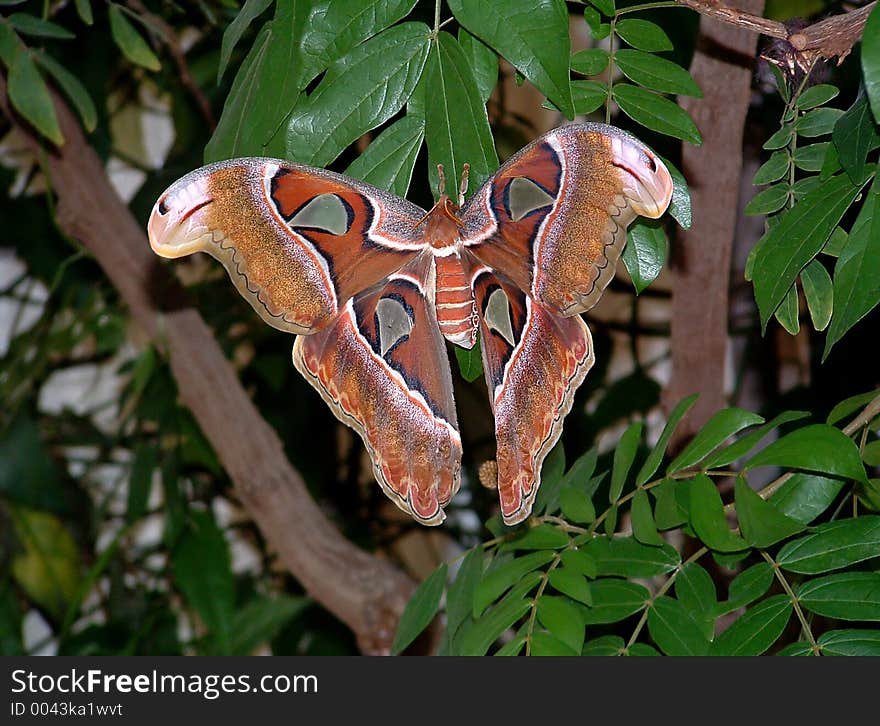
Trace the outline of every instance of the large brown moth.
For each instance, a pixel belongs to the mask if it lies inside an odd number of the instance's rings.
[[[509,159],[466,203],[443,194],[430,212],[367,184],[332,172],[273,159],[242,158],[205,166],[178,180],[158,200],[149,219],[149,239],[156,254],[173,258],[204,250],[222,262],[239,291],[269,325],[297,335],[292,362],[342,421],[360,434],[372,459],[375,476],[388,497],[422,524],[438,524],[460,483],[462,454],[445,339],[470,349],[479,335],[487,385],[496,423],[498,486],[503,520],[512,525],[528,517],[539,485],[542,462],[559,437],[575,393],[594,361],[590,331],[579,315],[594,305],[613,276],[626,238],[626,227],[639,215],[657,219],[668,209],[672,191],[671,176],[659,158],[631,135],[604,124],[572,124],[550,131]]]

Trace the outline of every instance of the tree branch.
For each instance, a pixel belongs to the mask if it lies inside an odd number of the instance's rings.
[[[810,67],[818,57],[829,59],[836,57],[839,63],[850,53],[853,46],[861,37],[863,29],[868,17],[876,4],[876,0],[863,7],[848,13],[835,15],[793,32],[784,23],[764,18],[757,14],[724,5],[720,0],[675,0],[679,4],[703,15],[749,31],[788,41],[795,52],[799,54],[801,67]]]
[[[238,497],[277,554],[309,594],[353,629],[363,652],[374,654],[389,652],[398,619],[414,586],[411,580],[391,564],[356,547],[341,535],[311,498],[298,471],[288,461],[275,431],[259,414],[200,314],[186,303],[185,294],[153,255],[143,229],[113,190],[99,157],[88,143],[70,110],[56,94],[54,100],[65,141],[63,148],[48,153],[51,188],[57,196],[57,220],[62,229],[89,249],[128,305],[134,319],[167,354],[183,403],[189,407],[234,483]],[[0,107],[27,138],[32,149],[39,154],[44,147],[30,129],[9,108],[5,77],[0,73]]]

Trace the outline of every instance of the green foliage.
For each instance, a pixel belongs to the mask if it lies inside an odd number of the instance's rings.
[[[840,88],[830,83],[809,86],[806,80],[793,89],[778,75],[779,91],[785,103],[778,130],[765,142],[764,148],[773,152],[752,178],[755,185],[773,184],[757,194],[746,207],[747,214],[768,216],[767,231],[751,251],[745,277],[753,282],[763,328],[773,315],[791,335],[799,332],[799,280],[815,331],[827,331],[824,359],[848,330],[880,302],[876,256],[869,248],[878,236],[874,227],[876,182],[864,198],[860,193],[875,175],[875,160],[880,141],[871,84],[876,50],[867,34],[862,53],[865,89],[846,110],[825,105],[837,99]],[[853,207],[860,208],[851,228],[852,243],[839,223],[851,215]],[[832,276],[818,255],[822,252],[838,258]],[[816,139],[830,136],[830,140],[801,144],[801,139]]]
[[[875,652],[878,631],[834,631],[836,621],[868,623],[880,620],[878,573],[860,569],[861,563],[879,556],[880,517],[872,515],[830,520],[808,529],[807,522],[829,511],[840,489],[823,499],[810,475],[786,474],[757,492],[748,482],[753,467],[771,464],[834,475],[851,493],[864,478],[864,466],[852,438],[859,430],[844,432],[828,424],[805,424],[803,412],[784,412],[765,425],[762,418],[739,409],[720,411],[685,452],[665,469],[676,479],[655,478],[675,426],[693,403],[693,398],[680,402],[636,479],[636,489],[623,495],[623,486],[641,426],[633,426],[622,436],[609,462],[610,503],[590,516],[569,516],[582,510],[573,501],[597,502],[594,490],[568,502],[571,484],[565,485],[558,503],[549,504],[525,526],[469,551],[462,568],[473,605],[466,638],[447,638],[444,655],[486,653],[505,632],[513,634],[494,649],[497,654],[631,655],[660,652],[667,655],[759,655],[768,652],[819,654]],[[685,492],[686,515],[675,524],[697,542],[687,560],[657,530],[663,497],[669,497],[673,486]],[[736,473],[714,468],[744,458],[771,430],[796,424],[794,429],[748,459],[735,477],[734,498],[725,506],[717,484]],[[719,600],[708,554],[736,553],[731,565],[740,571],[728,582],[726,599]],[[436,615],[447,570],[444,564],[430,579],[431,599],[421,598],[421,619],[426,623]],[[601,527],[619,509],[618,521],[628,512],[633,532]],[[797,496],[790,490],[781,496],[780,483],[808,493],[804,505],[794,505]],[[807,617],[810,612],[828,619],[821,626]],[[461,597],[457,578],[445,588]],[[639,583],[654,582],[654,597]],[[737,615],[721,629],[719,617]],[[595,459],[582,471],[592,478]],[[809,514],[801,517],[806,501],[813,502]],[[582,465],[578,459],[561,481]],[[802,645],[785,639],[790,637],[803,639]],[[794,618],[800,629],[789,627]],[[736,440],[719,449],[732,436]]]

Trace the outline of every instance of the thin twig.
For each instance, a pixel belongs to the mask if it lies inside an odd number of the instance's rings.
[[[676,0],[679,5],[689,8],[701,14],[738,27],[775,38],[787,40],[802,57],[803,65],[808,66],[819,57],[828,59],[836,57],[839,64],[850,52],[854,44],[860,39],[867,19],[876,4],[876,1],[854,11],[828,17],[792,34],[784,23],[768,19],[725,5],[718,0]]]

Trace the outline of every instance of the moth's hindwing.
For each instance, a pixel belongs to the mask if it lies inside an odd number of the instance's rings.
[[[326,330],[297,339],[294,348],[294,364],[331,407],[337,417],[360,434],[370,454],[376,478],[385,492],[398,506],[424,524],[438,524],[444,520],[443,508],[460,486],[461,442],[456,418],[448,360],[431,299],[433,288],[430,257],[426,256],[404,270],[391,276],[379,289],[361,294],[349,301],[338,319]]]
[[[515,524],[529,516],[540,482],[541,467],[545,458],[560,437],[564,418],[570,412],[574,395],[594,361],[590,331],[579,316],[565,317],[553,313],[530,298],[515,285],[504,280],[487,268],[478,266],[474,271],[472,282],[481,323],[481,342],[486,381],[494,414],[497,447],[498,487],[503,519],[508,524]]]

